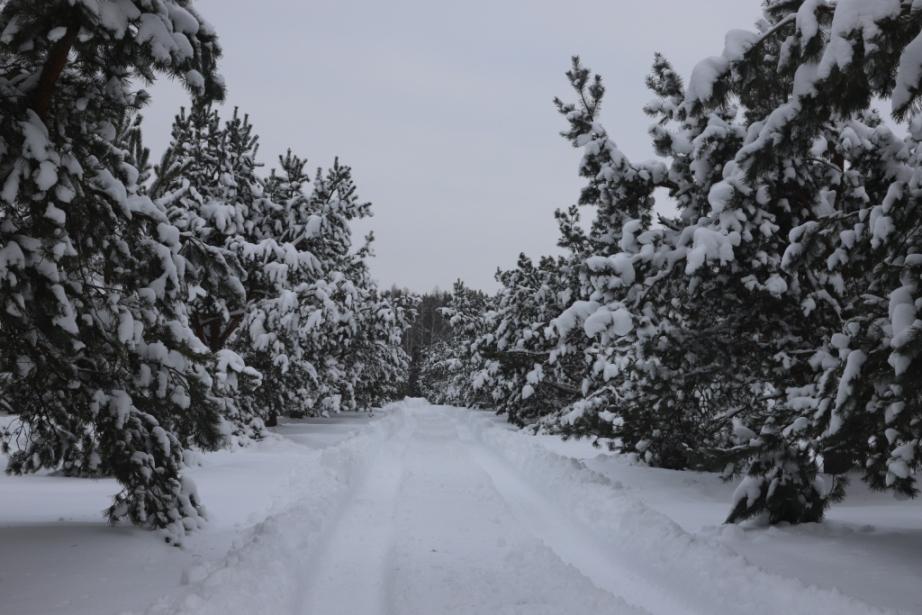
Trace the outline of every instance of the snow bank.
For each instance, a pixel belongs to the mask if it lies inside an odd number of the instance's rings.
[[[367,425],[361,432],[338,445],[305,455],[302,463],[292,470],[285,494],[297,494],[301,497],[280,497],[274,502],[266,519],[258,524],[223,558],[215,563],[193,566],[185,571],[182,581],[189,586],[181,595],[163,598],[144,612],[148,615],[225,615],[229,613],[274,613],[293,612],[301,594],[301,588],[310,566],[312,556],[326,529],[332,525],[351,488],[367,471],[367,461],[386,439],[399,428],[405,418],[398,412],[389,412],[385,418]]]
[[[669,580],[662,587],[667,587],[693,611],[712,613],[740,613],[774,615],[778,613],[811,615],[826,613],[866,615],[885,612],[833,591],[809,586],[797,580],[765,572],[716,540],[692,535],[666,516],[652,509],[620,485],[589,469],[581,462],[550,451],[534,438],[514,431],[476,413],[469,413],[467,419],[473,432],[487,447],[498,452],[543,492],[554,494],[555,501],[565,502],[568,513],[597,536],[612,550],[628,560],[645,576]]]

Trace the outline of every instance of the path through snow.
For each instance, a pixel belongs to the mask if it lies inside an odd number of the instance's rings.
[[[328,484],[307,470],[292,487],[303,490],[303,497],[278,519],[270,518],[249,543],[243,545],[172,608],[163,603],[149,613],[219,614],[248,613],[262,600],[263,612],[296,615],[561,615],[570,613],[683,615],[760,614],[862,614],[883,612],[832,591],[809,587],[796,580],[765,573],[715,541],[693,536],[610,480],[574,460],[556,455],[531,438],[499,425],[481,413],[411,402],[396,405],[360,435],[324,452],[322,466],[336,478]]]
[[[245,455],[246,460],[279,448],[287,465],[273,472],[275,495],[262,504],[261,520],[239,530],[234,544],[222,554],[193,553],[200,563],[186,564],[182,585],[164,590],[162,599],[136,612],[151,615],[495,615],[635,614],[674,615],[864,614],[885,612],[829,589],[821,589],[756,568],[718,540],[690,533],[646,504],[633,492],[576,460],[551,451],[536,438],[520,434],[486,414],[410,401],[391,406],[370,422],[335,422],[343,436],[306,448],[291,443],[317,432],[298,423],[281,430],[289,438]],[[159,547],[152,540],[143,551],[156,550],[158,566],[170,566],[169,558],[184,553]],[[140,581],[145,577],[127,570],[108,582]],[[229,464],[202,471],[243,471]],[[101,605],[92,613],[124,613]],[[27,606],[35,601],[22,594],[18,604]],[[216,506],[215,517],[228,514]]]

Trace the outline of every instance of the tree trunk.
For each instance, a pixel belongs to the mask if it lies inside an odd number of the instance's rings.
[[[44,64],[38,83],[30,98],[30,106],[43,121],[47,118],[57,82],[66,66],[69,54],[77,38],[80,29],[79,16],[75,8],[64,36],[53,45]]]

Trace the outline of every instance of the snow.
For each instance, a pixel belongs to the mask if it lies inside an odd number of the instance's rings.
[[[713,185],[709,191],[708,200],[715,214],[721,213],[731,201],[735,192],[732,185],[726,181],[722,181]]]
[[[733,64],[742,59],[744,55],[760,37],[757,33],[743,30],[731,30],[726,34],[724,50],[721,56],[712,56],[701,61],[693,68],[686,95],[686,104],[707,103],[713,95],[714,86],[718,80],[727,74]]]
[[[34,159],[35,161],[42,162],[53,159],[49,151],[51,147],[47,128],[39,117],[31,110],[27,110],[28,120],[20,123],[24,139],[22,154],[24,158]]]
[[[189,70],[185,75],[185,80],[195,92],[204,90],[205,84],[205,77],[197,70]]]
[[[600,308],[600,304],[593,301],[575,301],[572,305],[565,310],[561,315],[550,322],[562,338],[567,335],[581,323],[584,323],[588,317]]]
[[[13,168],[4,182],[2,190],[0,193],[0,199],[7,203],[14,203],[18,194],[20,178],[20,173],[23,166],[23,161],[19,160],[14,163]]]
[[[622,229],[620,244],[621,249],[625,252],[635,252],[639,248],[637,235],[643,231],[643,224],[641,220],[637,219],[632,219],[625,222]]]
[[[732,261],[734,256],[732,239],[728,235],[705,227],[697,227],[693,235],[693,248],[687,252],[686,273],[691,274],[698,270],[708,260],[718,260],[722,263]]]
[[[775,297],[781,297],[788,289],[787,282],[779,274],[772,274],[765,283],[766,290]]]
[[[131,313],[126,310],[121,313],[119,319],[118,331],[117,332],[119,341],[123,343],[128,343],[135,339],[135,321]]]
[[[832,435],[838,432],[842,425],[843,421],[840,411],[842,410],[852,393],[854,383],[860,377],[862,368],[868,356],[861,350],[856,349],[849,352],[847,356],[844,370],[840,379],[836,397],[835,404],[826,433]]]
[[[98,15],[100,24],[110,31],[115,39],[123,39],[129,27],[128,21],[137,19],[141,13],[134,3],[125,0],[121,0],[106,2],[91,1],[86,3],[89,8],[95,9],[94,13]]]
[[[922,81],[922,32],[916,38],[905,47],[901,56],[896,76],[896,83],[891,95],[891,102],[893,110],[899,110],[909,105],[918,93],[920,81]]]
[[[44,160],[39,165],[39,169],[35,172],[34,179],[39,190],[44,191],[49,190],[58,182],[57,165],[49,160]]]
[[[755,525],[719,527],[734,488],[714,475],[643,468],[586,443],[520,433],[491,413],[430,405],[410,399],[369,415],[346,413],[333,418],[283,422],[265,442],[201,456],[189,472],[208,508],[209,524],[189,537],[182,549],[165,546],[156,534],[127,527],[106,528],[100,513],[117,487],[112,480],[71,479],[49,474],[27,477],[0,477],[5,502],[0,511],[0,583],[4,612],[26,615],[335,614],[341,613],[462,614],[735,614],[739,613],[840,614],[920,612],[922,596],[916,577],[922,543],[922,509],[918,502],[899,502],[852,485],[848,501],[831,509],[829,523],[764,529]]]
[[[619,304],[615,304],[612,306],[604,306],[592,313],[585,321],[584,326],[584,330],[587,336],[592,337],[610,332],[617,337],[621,337],[626,335],[633,331],[633,319],[629,310]]]
[[[734,506],[745,499],[747,506],[751,508],[758,499],[761,493],[761,488],[765,481],[765,478],[748,475],[744,477],[734,491],[731,500],[732,505]]]
[[[692,71],[686,96],[687,103],[704,102],[709,100],[713,94],[713,89],[716,82],[729,70],[730,64],[728,60],[721,56],[712,56],[698,63]]]
[[[146,13],[140,16],[140,22],[135,36],[138,42],[148,44],[155,59],[166,64],[170,64],[174,57],[177,64],[193,56],[193,50],[186,36],[180,33],[171,33],[166,22],[161,15]]]
[[[112,392],[110,402],[110,409],[115,416],[118,429],[122,429],[133,408],[132,400],[129,394],[124,391],[118,390]]]
[[[854,58],[854,34],[860,34],[865,46],[874,49],[874,39],[880,32],[878,22],[899,14],[901,7],[901,0],[840,0],[836,5],[830,33],[830,40],[820,61],[818,75],[822,78],[829,77],[834,68],[845,70]]]
[[[611,276],[610,284],[612,287],[629,286],[635,281],[636,275],[630,254],[622,252],[609,257],[593,256],[586,259],[586,265],[591,272],[598,273],[603,273],[610,270],[615,274]]]
[[[912,287],[904,286],[893,291],[890,296],[889,307],[889,316],[892,330],[891,347],[895,349],[899,349],[908,343],[917,322],[916,317],[916,310]],[[901,375],[908,367],[908,360],[895,366],[896,375]]]
[[[11,268],[22,268],[25,264],[25,256],[19,244],[14,241],[10,241],[5,245],[0,248],[0,276],[6,276]]]
[[[806,0],[799,8],[796,15],[796,28],[801,37],[805,41],[809,41],[815,37],[819,32],[819,25],[816,14],[818,8],[826,3],[826,0]]]
[[[128,195],[127,190],[123,183],[115,178],[109,170],[105,169],[100,169],[94,179],[94,183],[98,189],[112,199],[120,208],[127,217],[131,218],[131,212],[128,203]]]
[[[55,222],[58,225],[63,227],[66,222],[66,213],[62,210],[49,203],[44,214],[45,217]]]
[[[161,222],[157,224],[157,236],[160,242],[171,247],[180,247],[180,231],[174,225]]]
[[[175,30],[184,34],[195,35],[199,32],[201,26],[197,18],[184,8],[175,4],[169,4],[167,7]]]
[[[3,504],[0,508],[0,572],[0,612],[21,615],[104,615],[157,612],[156,603],[169,604],[197,588],[216,587],[232,561],[245,561],[245,553],[261,540],[274,537],[279,545],[286,537],[279,534],[286,512],[307,495],[315,508],[329,503],[345,490],[350,453],[355,458],[365,444],[380,436],[375,419],[363,414],[345,414],[333,419],[310,419],[280,424],[279,435],[251,446],[201,456],[200,465],[189,470],[207,507],[209,521],[203,530],[187,537],[182,550],[164,545],[157,534],[125,526],[107,527],[102,513],[119,487],[112,479],[70,479],[51,474],[22,477],[0,475]],[[242,605],[228,608],[226,614],[274,613],[283,611],[244,609]],[[260,575],[266,586],[253,592],[253,599],[263,600],[272,585]],[[14,419],[0,415],[0,426]],[[361,429],[373,431],[368,436],[358,436]],[[324,458],[325,450],[335,451]]]
[[[725,37],[725,47],[722,55],[730,61],[735,62],[741,60],[746,52],[761,38],[758,33],[746,30],[735,29],[729,31]]]
[[[719,525],[730,509],[731,498],[738,485],[736,481],[725,482],[717,474],[659,469],[634,464],[627,458],[599,449],[586,440],[563,441],[555,436],[540,436],[536,439],[542,447],[574,462],[618,485],[653,510],[667,515],[687,532],[700,540],[718,543],[766,572],[798,580],[814,588],[836,590],[844,595],[893,613],[922,613],[922,592],[917,577],[922,549],[922,500],[900,501],[890,495],[871,491],[857,476],[851,477],[846,500],[831,507],[824,523],[767,527],[754,523],[732,526]],[[838,612],[816,608],[816,614]]]

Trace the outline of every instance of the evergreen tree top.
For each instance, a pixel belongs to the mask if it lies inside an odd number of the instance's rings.
[[[52,103],[56,83],[69,62],[83,73],[95,73],[114,79],[138,79],[152,83],[157,71],[179,80],[197,97],[219,101],[224,95],[224,84],[215,66],[222,52],[215,31],[193,8],[191,0],[128,0],[117,2],[94,0],[57,0],[38,2],[31,0],[8,0],[0,9],[0,50],[17,58],[26,68],[28,86],[22,88],[29,93],[27,103],[41,118],[46,116]]]

